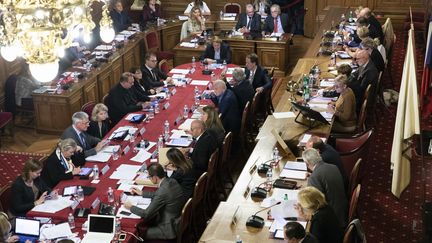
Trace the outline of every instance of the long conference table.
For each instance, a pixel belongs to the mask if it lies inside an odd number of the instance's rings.
[[[78,207],[90,208],[93,202],[98,198],[104,203],[108,203],[107,192],[109,187],[114,188],[115,202],[119,202],[122,191],[116,190],[118,180],[114,180],[109,178],[121,164],[139,165],[141,164],[130,160],[137,154],[132,150],[143,138],[152,142],[157,142],[158,137],[163,133],[165,120],[169,121],[170,129],[176,129],[185,120],[180,120],[179,125],[177,118],[183,116],[183,109],[186,104],[190,108],[195,103],[194,94],[195,86],[201,91],[207,90],[208,86],[200,86],[188,85],[185,87],[180,86],[175,88],[176,92],[169,100],[164,100],[159,104],[161,109],[160,113],[155,115],[154,119],[138,124],[131,123],[124,118],[115,126],[105,138],[107,138],[118,128],[125,126],[135,126],[139,131],[145,127],[145,131],[142,135],[139,133],[134,142],[124,141],[118,142],[114,140],[110,140],[110,145],[121,145],[121,151],[126,151],[128,146],[130,149],[126,154],[122,153],[118,160],[113,160],[112,156],[106,163],[90,162],[86,162],[85,167],[93,168],[95,164],[101,172],[104,166],[109,166],[109,170],[104,174],[100,176],[100,182],[96,184],[91,183],[92,179],[82,180],[75,176],[74,179],[61,181],[55,188],[59,190],[59,194],[61,195],[65,187],[72,186],[81,186],[96,187],[96,190],[90,195],[85,197]],[[51,218],[53,223],[66,222],[69,214],[73,212],[72,208],[68,207],[56,213],[46,213],[31,211],[27,213],[27,217],[42,217]],[[211,76],[202,74],[203,65],[197,65],[195,73],[188,73],[185,77],[195,80],[211,81]],[[141,220],[125,218],[121,220],[121,228],[126,231],[136,233],[136,226]],[[76,227],[73,232],[78,232],[81,237],[83,233],[81,227],[87,218],[75,218],[76,223]],[[191,64],[186,64],[176,67],[176,69],[191,69]],[[219,77],[222,70],[218,69],[213,71],[215,77]],[[200,104],[210,104],[211,100],[202,100]],[[97,214],[99,207],[91,209],[91,213]],[[155,190],[154,187],[148,187],[144,186],[144,190]],[[148,151],[152,154],[156,149],[156,145]],[[127,242],[134,242],[128,234]],[[136,113],[145,114],[145,111],[133,112]],[[168,102],[169,104],[165,110],[162,109]],[[150,159],[144,162],[149,165]],[[229,68],[235,65],[228,65]]]
[[[233,242],[238,234],[244,242],[285,242],[274,238],[273,234],[269,233],[269,228],[266,224],[263,229],[258,229],[246,226],[246,222],[249,216],[253,215],[259,210],[263,209],[260,205],[262,201],[250,196],[250,190],[266,181],[266,177],[257,173],[254,167],[272,159],[272,152],[277,143],[276,137],[270,132],[274,129],[282,138],[292,150],[296,156],[300,156],[302,148],[297,146],[305,133],[316,135],[322,137],[328,137],[331,130],[331,125],[321,125],[312,129],[296,123],[293,118],[276,119],[273,115],[269,115],[261,128],[259,133],[256,138],[256,144],[226,202],[221,202],[207,227],[198,242]],[[330,56],[318,56],[321,40],[321,36],[319,33],[314,39],[307,52],[303,58],[299,59],[291,74],[288,76],[288,80],[300,82],[302,75],[308,74],[311,67],[317,64],[322,72],[320,78],[334,78],[334,75],[327,72],[330,61]],[[322,34],[324,30],[329,30],[332,22],[337,23],[342,13],[347,14],[347,8],[330,8],[318,32]],[[291,111],[291,106],[290,100],[297,97],[293,92],[285,91],[275,109],[275,112],[286,112]],[[287,162],[289,158],[284,157],[278,165],[273,171],[273,178],[278,178],[280,173]],[[269,209],[256,214],[268,222],[267,217]],[[302,187],[306,185],[306,181],[298,180],[298,184]],[[338,57],[337,61],[342,61]],[[268,195],[271,196],[272,192]]]

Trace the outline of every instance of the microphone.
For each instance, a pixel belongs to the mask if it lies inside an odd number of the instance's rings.
[[[90,212],[90,208],[87,208],[83,207],[76,195],[72,195],[73,201],[74,199],[77,203],[78,201],[78,206],[80,206],[80,208],[76,208],[74,212],[75,217],[81,217],[79,218],[86,217],[87,217]]]
[[[263,199],[267,197],[267,192],[268,192],[266,188],[260,187],[268,182],[267,181],[260,183],[258,186],[253,189],[251,193],[251,197]],[[275,180],[271,180],[272,184]]]
[[[264,224],[265,223],[263,218],[256,215],[259,213],[280,204],[282,203],[280,201],[270,206],[265,208],[258,211],[254,214],[250,216],[247,220],[246,225],[247,226],[255,228],[263,228]]]
[[[267,172],[271,167],[272,166],[267,163],[270,163],[274,160],[272,159],[267,161],[266,161],[258,166],[258,170],[257,168],[258,174],[266,174]]]

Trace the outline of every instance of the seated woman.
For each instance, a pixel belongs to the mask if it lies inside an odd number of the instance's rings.
[[[80,167],[76,167],[74,166],[70,157],[74,154],[78,147],[76,143],[73,139],[67,138],[59,142],[58,146],[51,155],[47,158],[46,163],[42,171],[41,176],[43,180],[49,187],[53,188],[62,180],[66,180],[73,179],[73,175],[78,175],[80,172]]]
[[[156,0],[146,0],[146,4],[143,7],[142,15],[143,21],[144,23],[151,22],[156,22],[158,18],[162,18],[162,14],[161,7],[160,5],[156,3]]]
[[[183,190],[183,194],[185,202],[193,196],[194,188],[197,181],[200,175],[199,172],[192,167],[192,161],[188,160],[185,156],[178,148],[172,148],[168,150],[166,155],[170,163],[166,167],[166,168],[175,172],[169,177],[175,179],[179,183]]]
[[[255,0],[253,4],[255,11],[259,13],[258,14],[262,16],[266,16],[270,14],[270,8],[272,4],[271,1],[267,0]]]
[[[190,36],[196,36],[201,35],[202,32],[206,29],[205,26],[205,22],[204,18],[201,13],[201,10],[197,7],[193,7],[190,13],[189,18],[186,23],[187,29],[187,35]]]
[[[12,227],[9,221],[9,218],[6,213],[2,212],[0,212],[0,242],[10,243],[17,242],[20,240],[19,236],[15,235],[11,236],[11,231]],[[30,240],[26,240],[25,243],[31,243],[31,241]]]
[[[184,12],[185,15],[187,15],[193,12],[193,8],[195,7],[199,8],[203,16],[204,15],[211,15],[211,12],[207,5],[204,1],[200,0],[195,0],[189,4]]]
[[[313,187],[304,187],[298,194],[298,203],[294,207],[297,212],[299,217],[308,221],[310,226],[309,232],[318,239],[319,243],[342,243],[343,235],[338,219],[336,215],[331,207],[327,205],[324,194],[317,189]]]
[[[205,124],[208,132],[215,138],[216,138],[218,146],[221,146],[225,137],[225,130],[219,117],[219,115],[216,109],[212,106],[204,106],[206,107],[202,108],[201,115],[201,119]]]
[[[335,78],[335,88],[336,92],[340,94],[339,99],[335,102],[330,102],[328,106],[328,112],[332,112],[336,117],[332,127],[332,132],[351,132],[355,131],[356,127],[356,101],[355,96],[352,90],[347,86],[348,80],[345,75],[340,75]]]
[[[102,103],[97,103],[93,109],[91,119],[87,132],[89,134],[100,139],[103,139],[110,129],[110,123],[108,117],[108,110],[107,106]]]
[[[25,162],[21,175],[16,178],[12,185],[11,190],[11,194],[10,213],[15,216],[21,216],[25,217],[26,213],[31,210],[35,206],[44,203],[46,197],[50,191],[50,188],[45,183],[40,176],[42,169],[42,165],[40,162],[33,159],[31,159]]]
[[[134,84],[131,88],[131,91],[134,93],[138,100],[143,102],[150,101],[150,99],[148,96],[156,93],[157,92],[153,89],[149,88],[148,84],[145,84],[144,80],[143,79],[143,75],[141,69],[137,67],[132,67],[129,71],[133,76],[134,80]]]

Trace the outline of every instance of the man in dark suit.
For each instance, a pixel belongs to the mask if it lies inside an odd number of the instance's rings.
[[[251,102],[254,96],[255,91],[254,90],[251,84],[251,83],[246,80],[246,76],[242,68],[235,68],[233,72],[232,82],[231,80],[230,84],[234,87],[226,86],[230,89],[232,89],[237,98],[240,110],[242,112],[245,106],[248,101]]]
[[[359,17],[365,17],[368,21],[371,26],[373,26],[374,30],[376,31],[381,44],[383,44],[384,39],[384,35],[381,23],[377,20],[370,9],[371,8],[366,7],[362,9],[359,14]],[[373,38],[375,38],[374,36]]]
[[[215,138],[206,130],[204,121],[199,120],[194,120],[191,124],[190,130],[193,138],[194,138],[194,142],[191,149],[190,153],[190,157],[193,163],[193,168],[201,174],[207,171],[208,167],[208,162],[212,153],[216,150],[217,146],[218,146]]]
[[[240,14],[239,19],[236,25],[236,30],[244,34],[250,34],[254,37],[262,36],[261,35],[261,16],[257,13],[255,13],[254,8],[252,4],[247,4],[246,7],[246,12]]]
[[[229,46],[216,36],[215,36],[211,44],[207,45],[207,46],[203,54],[201,55],[200,60],[207,64],[217,63],[219,64],[224,62],[229,63],[227,64],[231,63],[231,51]]]
[[[113,126],[114,126],[128,113],[142,110],[150,104],[146,102],[139,101],[130,88],[134,85],[134,79],[132,74],[128,72],[125,73],[123,73],[118,84],[113,87],[109,92],[108,101],[108,110]]]
[[[82,166],[85,162],[85,157],[94,155],[102,149],[107,143],[104,139],[102,142],[99,138],[94,137],[90,135],[86,132],[89,126],[89,118],[87,113],[81,111],[73,114],[72,119],[72,125],[67,128],[62,134],[61,139],[72,138],[80,147],[72,158],[72,160],[75,166]]]
[[[267,16],[267,18],[265,19],[263,31],[263,35],[273,33],[281,33],[279,34],[288,33],[292,33],[291,28],[290,30],[289,18],[288,14],[284,13],[281,14],[280,6],[274,3],[271,7],[271,15]]]
[[[374,63],[370,59],[369,53],[365,50],[361,50],[356,52],[356,57],[359,67],[357,71],[353,73],[353,77],[360,86],[360,94],[355,94],[355,96],[359,95],[360,97],[364,97],[365,91],[369,84],[371,84],[370,98],[374,96],[377,88],[378,76],[378,71]],[[361,107],[361,103],[357,105],[357,111]]]
[[[158,61],[155,53],[148,52],[145,56],[145,63],[141,68],[144,87],[146,90],[150,90],[159,87],[164,86],[164,81],[168,83],[172,83],[172,78],[167,76],[168,75],[158,68],[157,67],[157,63]]]
[[[378,29],[373,25],[370,24],[367,18],[363,17],[359,17],[356,22],[356,24],[357,28],[362,27],[367,27],[369,31],[369,37],[371,37],[373,39],[377,38],[380,39],[381,44],[382,42],[384,37],[380,34]],[[363,42],[362,41],[357,34],[357,33],[355,30],[352,36],[353,36],[354,42],[359,43]]]
[[[114,4],[114,8],[110,11],[110,15],[112,19],[113,23],[113,26],[116,33],[120,32],[124,30],[127,30],[130,25],[131,25],[132,21],[131,19],[124,10],[123,7],[121,0],[117,0]]]
[[[265,90],[263,89],[269,89],[272,87],[272,83],[271,79],[268,74],[267,70],[266,70],[259,65],[258,60],[258,56],[254,53],[247,55],[246,58],[246,62],[245,60],[246,68],[245,72],[246,76],[246,80],[250,82],[251,83],[253,88],[256,92],[261,92]]]
[[[284,237],[286,241],[287,239],[289,243],[319,243],[319,242],[316,238],[316,237],[311,234],[306,232],[304,228],[300,223],[293,221],[292,222],[288,222],[284,227]]]
[[[166,177],[162,166],[158,163],[154,163],[149,166],[148,171],[149,178],[152,183],[159,186],[155,192],[151,191],[146,191],[144,192],[135,188],[132,189],[132,193],[140,195],[147,198],[152,198],[150,205],[145,209],[135,206],[130,202],[127,201],[124,205],[125,208],[130,209],[131,212],[143,218],[144,221],[150,224],[146,232],[142,237],[145,239],[165,239],[163,240],[175,239],[177,235],[177,224],[178,224],[184,202],[182,189],[175,179],[173,179]]]
[[[368,38],[364,38],[360,45],[360,48],[367,51],[369,53],[371,61],[374,63],[378,71],[380,72],[384,71],[385,67],[385,63],[383,58],[381,54],[376,47],[374,42],[371,38],[367,37]]]
[[[308,180],[308,186],[312,186],[316,188],[322,192],[325,196],[327,203],[332,207],[338,218],[341,227],[345,227],[347,224],[347,212],[348,204],[342,177],[337,166],[332,164],[324,163],[319,153],[316,149],[311,148],[305,150],[302,156],[308,167],[312,172]]]
[[[213,85],[214,89],[214,93],[211,98],[213,102],[218,108],[219,112],[221,115],[221,120],[226,132],[232,132],[236,133],[240,130],[241,120],[241,113],[237,99],[235,95],[231,90],[227,89],[225,82],[221,80],[216,80]]]

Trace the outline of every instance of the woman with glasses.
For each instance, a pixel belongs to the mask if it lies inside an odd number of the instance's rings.
[[[77,144],[73,139],[67,138],[68,139],[61,140],[58,145],[54,152],[47,158],[46,163],[42,171],[41,176],[44,181],[49,187],[54,188],[60,181],[65,180],[73,179],[73,176],[80,174],[80,167],[75,167],[72,162],[71,157],[77,149]]]
[[[102,140],[109,131],[110,127],[110,123],[108,117],[108,110],[107,106],[102,103],[97,103],[99,104],[96,104],[92,111],[91,119],[87,133],[93,136]]]
[[[25,162],[21,175],[16,178],[12,185],[11,190],[11,196],[10,211],[11,215],[25,217],[26,213],[32,209],[33,207],[44,203],[46,197],[50,191],[50,188],[45,183],[40,176],[42,169],[42,165],[40,162],[33,159],[31,159]]]

